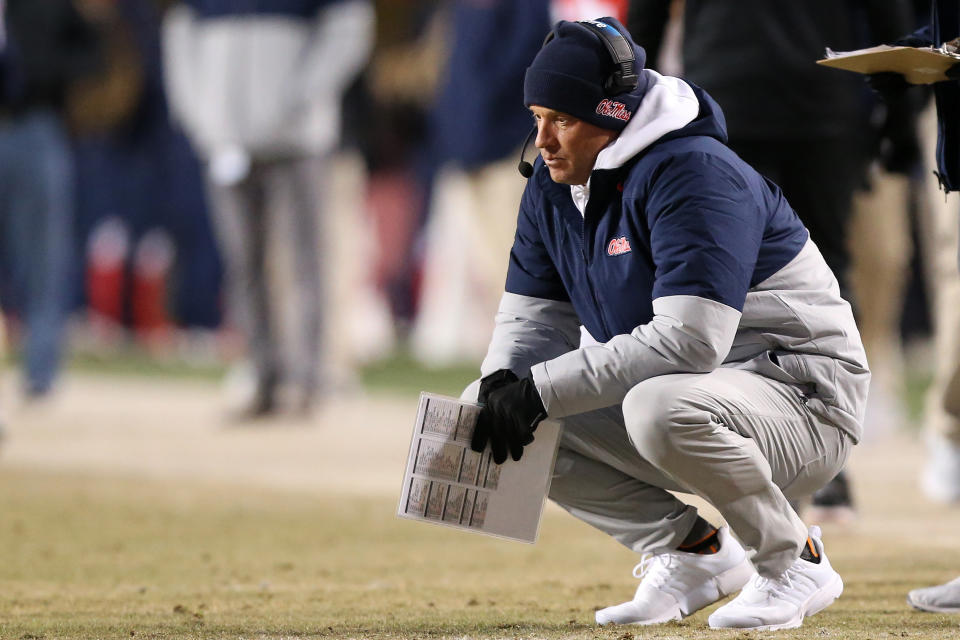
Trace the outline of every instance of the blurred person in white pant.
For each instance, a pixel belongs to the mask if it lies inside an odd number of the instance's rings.
[[[255,390],[240,411],[242,416],[255,417],[275,412],[279,384],[288,382],[297,392],[297,409],[308,410],[323,389],[321,340],[325,314],[321,255],[321,211],[328,171],[327,157],[339,140],[342,94],[365,62],[370,51],[374,16],[369,0],[190,0],[170,9],[164,24],[164,47],[170,107],[206,163],[214,222],[226,268],[230,316],[245,337],[255,376]],[[280,305],[268,276],[268,248],[275,226],[287,232],[280,245],[290,249],[295,333],[286,363],[276,325]]]
[[[955,65],[946,72],[947,79],[933,84],[937,118],[936,175],[940,188],[948,195],[943,199],[937,194],[930,200],[934,210],[930,226],[933,250],[934,281],[937,285],[934,311],[937,335],[937,368],[933,386],[928,397],[927,428],[931,455],[922,477],[923,490],[932,498],[948,502],[960,501],[960,341],[957,336],[960,318],[955,275],[958,267],[957,200],[949,195],[960,188],[960,65]],[[894,44],[916,47],[950,45],[956,48],[960,37],[960,3],[956,0],[931,0],[930,24]],[[907,596],[908,603],[919,610],[950,613],[960,611],[960,577],[944,584],[913,590]],[[870,77],[871,85],[888,101],[904,93],[909,85],[899,73],[878,73]],[[941,274],[945,276],[942,289],[938,278]],[[944,209],[939,209],[938,200],[944,201]]]

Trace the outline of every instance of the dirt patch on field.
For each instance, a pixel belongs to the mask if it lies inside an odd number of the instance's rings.
[[[10,392],[3,395],[14,402],[5,409],[6,435],[0,448],[0,460],[6,467],[157,477],[193,478],[289,489],[375,494],[398,492],[417,402],[416,396],[350,394],[334,399],[307,418],[285,418],[239,424],[225,419],[219,386],[208,382],[87,375],[70,375],[56,397],[39,403],[23,403]]]

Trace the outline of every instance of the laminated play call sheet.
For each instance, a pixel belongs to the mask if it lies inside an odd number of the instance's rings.
[[[543,506],[549,488],[559,440],[560,425],[548,419],[540,423],[534,434],[535,441],[526,447],[519,462],[509,458],[501,465],[494,464],[489,446],[482,454],[471,451],[470,442],[480,409],[479,405],[436,394],[421,393],[398,509],[398,516],[531,543],[536,540]]]

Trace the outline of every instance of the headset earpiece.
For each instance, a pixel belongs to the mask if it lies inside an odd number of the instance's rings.
[[[605,78],[603,85],[604,91],[609,97],[632,91],[638,86],[639,76],[636,69],[636,60],[632,46],[620,31],[611,25],[600,21],[579,21],[575,23],[587,29],[599,38],[606,48],[615,68],[611,74]],[[543,44],[548,42],[556,35],[552,30]]]

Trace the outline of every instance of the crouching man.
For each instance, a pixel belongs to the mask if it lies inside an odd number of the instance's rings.
[[[561,420],[564,428],[549,498],[643,556],[634,573],[641,580],[633,600],[596,612],[597,623],[653,624],[680,619],[740,589],[740,594],[709,616],[711,628],[787,629],[832,603],[844,588],[829,562],[817,527],[806,528],[787,501],[811,494],[839,472],[860,435],[870,373],[850,307],[840,296],[837,281],[780,191],[725,147],[725,125],[718,105],[699,88],[643,68],[644,52],[615,19],[558,23],[525,74],[524,99],[535,119],[538,157],[522,199],[505,289],[477,396],[484,406],[472,447],[491,447],[496,460],[519,459],[543,417]],[[668,491],[697,494],[716,507],[729,526],[717,528]]]

